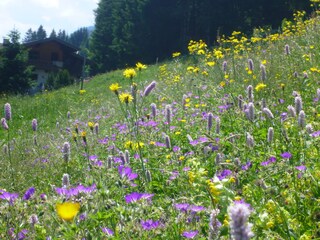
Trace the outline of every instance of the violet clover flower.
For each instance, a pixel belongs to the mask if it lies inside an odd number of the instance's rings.
[[[8,121],[11,120],[12,117],[11,106],[9,103],[6,103],[4,106],[5,119]]]
[[[230,206],[229,205],[228,211],[230,219],[230,227],[231,235],[232,239],[237,240],[247,240],[254,236],[251,230],[252,224],[247,222],[250,215],[251,211],[249,206],[245,202],[239,201],[241,202],[236,202]]]

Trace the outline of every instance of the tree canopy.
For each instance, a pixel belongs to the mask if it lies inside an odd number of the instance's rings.
[[[122,67],[133,64],[136,60],[142,60],[146,62],[153,62],[157,59],[163,59],[169,56],[173,51],[182,51],[184,46],[192,39],[197,40],[201,39],[210,44],[214,44],[218,36],[224,34],[228,35],[235,30],[249,35],[255,27],[269,26],[273,29],[278,29],[283,19],[292,17],[294,11],[303,9],[310,10],[308,1],[288,0],[281,1],[275,0],[203,0],[100,0],[98,7],[95,12],[95,28],[90,46],[92,61],[97,72],[101,72]]]
[[[0,92],[20,93],[24,93],[31,88],[31,80],[32,68],[28,64],[28,51],[23,45],[19,43],[20,37],[20,33],[16,30],[12,30],[8,35],[10,39],[6,43],[4,47],[0,49]]]

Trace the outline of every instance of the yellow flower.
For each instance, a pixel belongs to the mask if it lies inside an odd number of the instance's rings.
[[[88,122],[88,126],[92,131],[94,127],[94,123],[92,122]]]
[[[243,198],[240,196],[236,196],[234,199],[234,200],[239,201]]]
[[[78,203],[69,202],[65,202],[63,203],[57,203],[56,206],[56,211],[60,218],[66,221],[72,221],[74,218],[78,213],[80,209],[80,204]]]
[[[123,73],[123,75],[124,77],[132,79],[132,78],[136,76],[136,72],[135,69],[131,68],[127,69],[125,69]]]
[[[220,195],[221,193],[219,187],[215,185],[216,184],[211,181],[212,180],[207,180],[206,182],[210,192],[212,196],[216,197]]]
[[[136,67],[138,71],[142,71],[140,70],[145,69],[147,68],[147,66],[139,62],[137,64],[136,62]]]
[[[110,85],[109,88],[110,90],[117,94],[118,94],[118,90],[122,87],[117,83],[114,83]]]
[[[187,68],[187,72],[188,71],[192,72],[194,69],[194,67],[192,66],[188,66]]]
[[[77,141],[77,133],[73,132],[72,135],[73,140],[76,141]]]
[[[201,74],[205,76],[208,76],[209,75],[207,71],[203,71]]]
[[[176,52],[172,54],[172,56],[173,58],[178,57],[182,54],[180,52]]]
[[[190,171],[188,171],[188,173],[189,183],[192,184],[193,183],[195,179],[195,175],[194,172]]]
[[[268,228],[272,228],[276,225],[275,224],[272,220],[268,222],[267,221],[266,226]]]
[[[214,61],[211,61],[206,63],[208,66],[214,66],[215,64],[215,62]]]
[[[140,149],[144,147],[144,143],[142,142],[137,142],[139,143],[135,143],[132,148],[135,150]]]
[[[83,90],[79,90],[79,93],[82,95],[87,92],[85,91],[87,90],[81,89]]]
[[[263,84],[264,83],[259,83],[255,88],[256,91],[259,91],[265,88],[267,85]]]
[[[131,141],[126,141],[124,145],[125,145],[125,148],[132,148],[133,144],[133,142]]]
[[[202,49],[198,50],[197,54],[200,55],[204,55],[205,53],[206,52]]]
[[[86,136],[86,131],[82,131],[81,133],[81,137],[85,138]]]
[[[131,94],[127,93],[121,93],[119,96],[120,101],[125,103],[128,104],[130,102],[132,102],[133,98]]]

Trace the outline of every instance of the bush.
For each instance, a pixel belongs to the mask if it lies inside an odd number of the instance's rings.
[[[74,80],[73,78],[68,71],[69,70],[64,69],[62,70],[58,70],[60,71],[49,74],[46,85],[46,88],[51,90],[56,89],[70,85],[74,82]]]

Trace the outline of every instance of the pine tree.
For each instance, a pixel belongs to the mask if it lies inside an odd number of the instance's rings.
[[[112,43],[113,38],[112,37],[112,23],[113,25],[112,11],[114,4],[112,0],[102,0],[98,3],[98,7],[95,11],[95,29],[92,34],[92,40],[90,44],[90,48],[92,55],[92,59],[93,68],[94,72],[103,72],[109,69],[114,69],[115,65],[112,61],[109,47]]]
[[[88,29],[84,27],[82,28],[81,28],[72,33],[69,38],[68,41],[75,46],[79,47],[88,47],[88,43],[89,37]]]
[[[57,38],[62,39],[60,40],[68,41],[69,36],[67,34],[65,30],[62,30],[60,29],[57,35]]]
[[[0,92],[21,93],[26,93],[30,89],[31,85],[31,80],[32,68],[28,64],[28,52],[26,48],[19,42],[20,38],[20,33],[16,30],[12,30],[9,34],[9,42],[4,47],[0,49]]]
[[[23,40],[24,43],[37,40],[37,33],[30,28],[27,30],[27,31]]]
[[[56,38],[57,36],[57,35],[54,29],[53,29],[51,33],[50,34],[50,38]]]
[[[141,48],[143,48],[141,41],[141,38],[145,32],[143,28],[144,23],[142,13],[147,0],[103,0],[99,2],[97,10],[95,12],[96,17],[95,22],[95,29],[92,35],[91,50],[93,54],[93,63],[95,63],[95,70],[100,71],[104,71],[121,67],[127,65],[131,65],[136,61],[138,56],[142,53]]]
[[[41,40],[47,38],[47,34],[42,25],[40,25],[37,31],[37,40]]]

